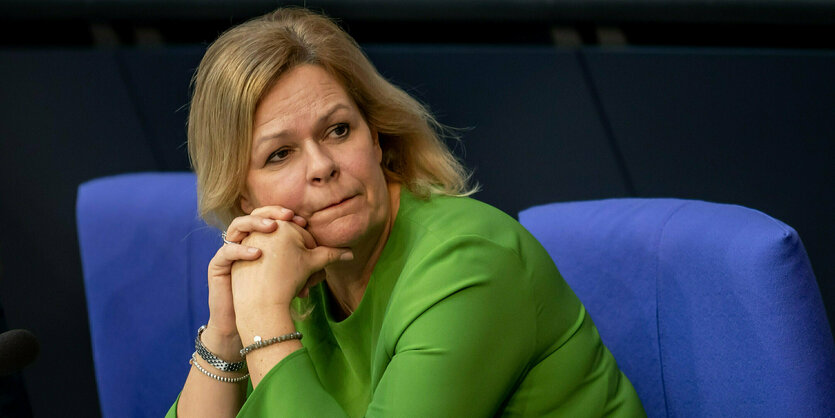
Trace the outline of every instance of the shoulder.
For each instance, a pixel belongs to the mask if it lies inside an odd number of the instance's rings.
[[[518,252],[518,239],[529,234],[515,219],[494,207],[469,197],[434,195],[425,200],[406,192],[401,200],[401,210],[398,214],[397,221],[414,234],[413,239],[423,239],[435,244],[468,238],[475,241],[484,240],[491,242],[495,245]]]
[[[514,218],[490,205],[468,197],[461,197],[434,195],[427,199],[421,199],[406,191],[401,199],[401,210],[397,216],[398,230],[408,237],[412,251],[409,258],[419,257],[441,246],[452,247],[458,252],[475,252],[491,264],[498,261],[490,262],[499,253],[509,256],[513,255],[519,259],[522,265],[535,268],[540,267],[553,268],[553,261],[538,241]]]
[[[551,259],[538,243],[514,218],[487,204],[465,197],[433,196],[428,199],[420,199],[410,194],[401,199],[401,210],[397,216],[399,238],[409,241],[409,251],[397,282],[395,299],[430,302],[474,286],[484,286],[500,292],[511,291],[529,293],[533,282],[549,277],[554,278],[558,273]]]

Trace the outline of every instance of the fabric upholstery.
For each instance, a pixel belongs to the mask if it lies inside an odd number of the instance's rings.
[[[540,240],[589,311],[607,345],[639,393],[649,416],[835,416],[835,351],[820,296],[802,243],[793,229],[757,211],[736,206],[672,199],[616,199],[537,206],[520,213],[520,221]],[[218,230],[205,225],[197,216],[194,175],[187,173],[146,173],[110,177],[87,182],[78,189],[77,219],[99,397],[104,416],[162,416],[182,386],[197,327],[208,319],[206,266],[221,242]]]
[[[592,316],[606,345],[610,348],[624,373],[631,379],[650,417],[680,416],[835,416],[835,349],[816,281],[801,241],[794,229],[764,214],[742,207],[697,201],[670,199],[614,199],[596,201],[557,203],[530,208],[520,213],[519,220],[541,241]]]
[[[197,217],[195,179],[191,173],[149,174],[111,176],[80,185],[77,204],[77,219],[96,375],[102,414],[107,417],[163,416],[182,388],[197,328],[208,320],[206,269],[208,262],[222,242],[216,229],[207,226]]]

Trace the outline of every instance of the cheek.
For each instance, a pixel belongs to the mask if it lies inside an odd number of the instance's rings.
[[[381,166],[373,159],[368,158],[368,155],[357,155],[355,159],[342,166],[344,172],[350,173],[351,177],[353,177],[364,184],[365,188],[370,189],[378,189],[380,186],[381,179],[384,179]]]
[[[279,206],[290,209],[295,211],[299,211],[303,198],[303,182],[298,181],[292,176],[280,176],[276,175],[261,179],[253,184],[251,189],[254,202],[258,207],[269,206]]]

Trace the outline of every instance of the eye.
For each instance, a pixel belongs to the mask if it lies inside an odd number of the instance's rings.
[[[270,154],[267,159],[266,163],[279,163],[285,161],[290,155],[292,151],[286,147],[282,147],[275,151]]]
[[[328,137],[333,137],[339,139],[343,139],[347,137],[350,133],[350,127],[348,123],[339,123],[334,126],[329,133]]]

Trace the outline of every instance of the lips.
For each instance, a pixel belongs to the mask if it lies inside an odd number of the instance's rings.
[[[318,211],[322,211],[338,207],[342,205],[355,197],[357,195],[353,195],[348,197],[347,197],[335,202],[328,205]]]

